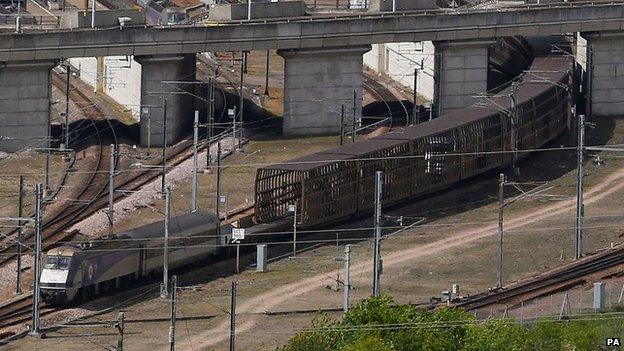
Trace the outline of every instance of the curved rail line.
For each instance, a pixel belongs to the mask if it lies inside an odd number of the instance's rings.
[[[398,117],[404,116],[406,121],[410,120],[409,119],[409,114],[408,109],[405,105],[402,99],[397,96],[385,86],[377,81],[368,71],[363,74],[363,88],[367,91],[372,95],[377,97],[380,101],[384,103],[388,111],[389,116],[393,118]],[[391,106],[390,107],[390,102],[397,102],[401,105],[402,111],[398,112],[393,110]]]
[[[522,302],[528,301],[575,287],[586,283],[585,278],[589,276],[614,267],[624,264],[624,245],[620,245],[614,249],[609,250],[587,257],[580,261],[556,269],[533,278],[509,285],[500,290],[472,296],[467,301],[463,301],[455,304],[455,306],[462,307],[468,310],[473,310],[494,305],[506,304],[513,303],[509,307],[516,307]]]

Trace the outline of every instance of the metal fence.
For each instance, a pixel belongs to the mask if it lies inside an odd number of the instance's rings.
[[[16,31],[28,29],[56,29],[60,28],[60,18],[52,15],[34,15],[0,14],[0,29],[12,29]],[[18,26],[18,21],[19,23],[19,29]]]
[[[598,313],[619,312],[624,308],[624,284],[614,281],[602,283],[602,288],[596,285],[584,286],[529,300],[517,302],[512,305],[501,305],[486,307],[471,311],[477,319],[481,320],[490,318],[505,319],[512,319],[521,323],[534,321],[540,319],[549,319],[560,320],[579,317]]]

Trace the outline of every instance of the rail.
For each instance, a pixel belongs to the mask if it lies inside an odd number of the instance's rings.
[[[613,249],[609,249],[605,251],[585,258],[580,261],[561,267],[535,277],[509,285],[500,290],[482,293],[471,297],[466,300],[454,304],[455,306],[464,308],[469,310],[473,310],[493,305],[511,302],[518,304],[538,298],[556,292],[563,289],[567,289],[585,283],[583,278],[616,266],[624,264],[624,245],[619,245]]]

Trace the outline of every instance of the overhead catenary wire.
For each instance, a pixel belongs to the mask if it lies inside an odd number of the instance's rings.
[[[473,156],[488,155],[522,153],[544,152],[565,151],[577,150],[576,146],[555,147],[537,148],[511,150],[507,150],[491,151],[447,153],[434,155],[437,157],[450,157]],[[400,159],[414,159],[428,157],[424,155],[391,156],[375,158],[362,158],[340,159],[333,159],[323,160],[322,163],[341,162],[351,163],[361,161],[374,161]],[[320,161],[281,161],[283,162],[249,163],[240,164],[238,163],[232,163],[225,165],[220,167],[258,167],[267,166],[290,165],[316,164]],[[120,170],[119,173],[130,172],[137,172],[142,171],[139,169]],[[33,173],[25,172],[20,175],[41,175],[41,173]],[[90,173],[94,173],[86,171],[77,171],[72,174]],[[20,174],[8,173],[4,176],[19,176]],[[608,145],[611,146],[624,146],[624,144]],[[63,172],[53,172],[49,174],[59,174]],[[108,171],[97,171],[100,173],[108,173]],[[603,146],[601,145],[591,145],[594,146]]]
[[[368,241],[372,240],[372,236],[360,236],[356,237],[341,238],[297,240],[297,243],[302,245],[321,244],[350,243],[357,241]],[[100,249],[94,248],[89,249],[90,252],[116,252],[131,251],[148,250],[163,251],[163,245],[156,245],[142,248],[136,247],[128,247]],[[215,244],[205,243],[207,244],[178,245],[168,245],[169,250],[173,250],[193,248],[208,248],[233,247],[236,245],[228,244],[224,245],[220,244]],[[554,228],[531,229],[524,230],[518,229],[510,230],[506,230],[507,234],[516,232],[519,233],[529,233],[565,230],[572,230],[576,227],[564,227]],[[292,245],[293,240],[282,240],[280,241],[273,241],[263,242],[264,244],[273,245]],[[585,229],[621,228],[621,225],[617,225],[593,226],[584,226]],[[430,237],[440,237],[440,234],[433,233],[431,234],[412,234],[410,235],[419,238]],[[255,247],[258,243],[240,243],[240,247]],[[152,243],[162,241],[162,239],[151,239],[142,241]],[[412,239],[407,235],[393,236],[393,238]],[[5,256],[14,256],[14,254],[0,254],[0,257]],[[70,244],[70,242],[64,242],[60,241],[59,244]],[[490,231],[494,233],[495,229],[490,230],[482,230],[485,232]],[[24,247],[33,250],[30,246],[23,245]],[[175,237],[170,240],[175,241]]]

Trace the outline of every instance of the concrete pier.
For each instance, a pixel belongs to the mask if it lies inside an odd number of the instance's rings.
[[[13,152],[28,148],[36,148],[47,147],[48,127],[50,122],[51,70],[57,63],[51,60],[43,60],[41,61],[28,61],[0,62],[0,151]]]
[[[335,134],[340,133],[341,106],[345,105],[345,121],[350,127],[354,112],[354,91],[355,93],[355,112],[356,118],[361,118],[362,98],[362,84],[363,54],[371,49],[370,45],[353,46],[330,49],[305,49],[279,50],[278,54],[285,59],[284,108],[284,124],[283,131],[285,135],[312,135]]]
[[[442,115],[453,110],[464,108],[473,104],[476,100],[474,96],[480,93],[485,93],[488,89],[489,48],[495,40],[467,40],[469,41],[434,42],[436,53],[434,76],[435,84],[434,103],[438,109],[438,113]]]
[[[624,32],[607,32],[599,34],[582,34],[587,40],[587,65],[588,89],[589,93],[588,102],[588,115],[604,116],[613,115],[624,115]]]
[[[142,65],[141,82],[141,103],[142,109],[147,109],[147,114],[141,113],[140,126],[140,138],[142,146],[150,145],[154,147],[160,147],[163,143],[164,116],[163,105],[163,98],[167,100],[167,133],[166,138],[168,146],[177,141],[181,136],[191,131],[194,115],[194,97],[190,94],[195,89],[193,85],[177,83],[160,84],[164,81],[195,81],[195,54],[187,54],[183,55],[162,55],[136,56],[135,60]]]

